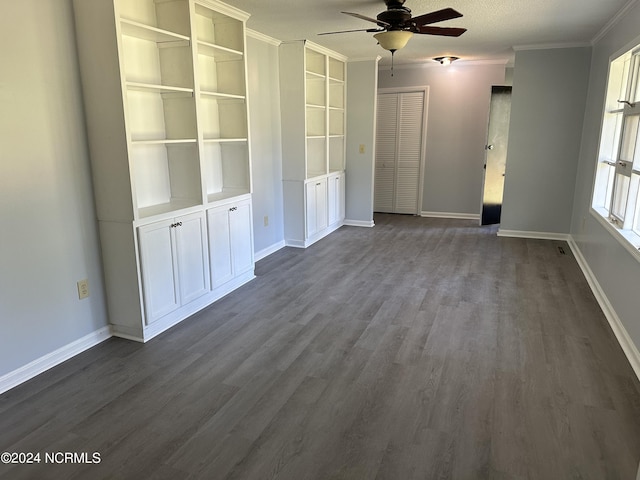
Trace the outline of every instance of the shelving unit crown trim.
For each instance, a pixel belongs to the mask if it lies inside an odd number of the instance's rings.
[[[303,40],[284,41],[280,44],[298,44],[302,42],[305,46],[315,51],[324,55],[329,56],[341,61],[346,62],[348,61],[348,57],[342,54],[323,46],[306,39]]]
[[[225,3],[214,0],[198,0],[193,2],[196,7],[199,5],[214,10],[218,13],[233,17],[246,23],[246,22],[250,16],[250,14],[236,7],[229,5]]]

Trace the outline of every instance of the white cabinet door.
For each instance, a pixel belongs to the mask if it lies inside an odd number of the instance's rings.
[[[317,233],[317,208],[316,203],[317,203],[315,190],[316,190],[315,182],[310,182],[305,185],[306,209],[306,236],[307,238],[311,237]]]
[[[327,189],[327,181],[328,180],[324,179],[316,183],[316,187],[315,191],[316,195],[316,211],[317,231],[319,232],[327,228],[328,224],[328,218]]]
[[[225,206],[208,210],[209,255],[210,259],[211,287],[215,288],[227,282],[233,278],[233,264],[231,250],[231,234],[229,224],[229,207]]]
[[[338,217],[339,209],[338,200],[339,176],[330,176],[328,179],[328,224],[332,225],[338,221]]]
[[[252,269],[254,265],[253,248],[251,203],[247,200],[215,208],[208,210],[208,222],[211,274],[211,281],[213,289]]]
[[[340,183],[338,187],[339,209],[338,216],[340,221],[344,221],[346,216],[346,184],[345,173],[343,172],[339,178]]]
[[[180,305],[180,300],[178,296],[177,279],[175,275],[176,267],[176,259],[173,253],[173,219],[140,227],[139,232],[139,240],[144,299],[147,325],[153,322],[159,318],[177,309]]]
[[[328,179],[328,223],[330,226],[342,221],[345,217],[345,189],[344,174],[341,173],[334,176],[330,176]]]
[[[238,203],[234,210],[231,210],[229,218],[234,275],[238,275],[254,268],[253,246],[252,223],[252,214],[250,202]]]
[[[306,195],[307,239],[327,228],[328,216],[327,191],[327,178],[316,180],[306,183]]]
[[[201,212],[176,218],[174,226],[179,289],[181,304],[185,304],[203,295],[209,291],[209,280],[205,232],[204,225],[204,217]]]
[[[139,241],[143,282],[143,290],[147,325],[208,292],[209,286],[207,255],[205,248],[204,219],[202,213],[195,213],[139,227]]]

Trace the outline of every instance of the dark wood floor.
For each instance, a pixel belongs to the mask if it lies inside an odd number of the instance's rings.
[[[285,248],[258,263],[256,280],[145,345],[114,338],[0,396],[0,452],[99,452],[100,464],[0,465],[1,479],[320,479],[542,479],[634,479],[640,458],[640,398],[638,382],[566,244],[550,241],[498,238],[494,227],[480,228],[473,222],[378,214],[374,229],[344,227],[306,250]]]

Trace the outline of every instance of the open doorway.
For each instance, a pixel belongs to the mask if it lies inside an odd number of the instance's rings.
[[[487,141],[485,147],[485,158],[482,196],[481,225],[490,225],[500,223],[504,184],[511,104],[512,86],[492,86],[490,110],[487,132]]]

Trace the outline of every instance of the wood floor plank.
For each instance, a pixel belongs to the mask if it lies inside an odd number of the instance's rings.
[[[24,465],[0,464],[0,479],[150,479],[316,480],[481,479],[504,480],[581,478],[585,480],[634,479],[640,458],[640,385],[568,246],[565,242],[497,237],[497,227],[480,227],[470,221],[378,214],[375,228],[344,227],[306,249],[283,248],[256,264],[256,279],[144,345],[113,338],[0,396],[0,452],[99,452],[101,464]]]

